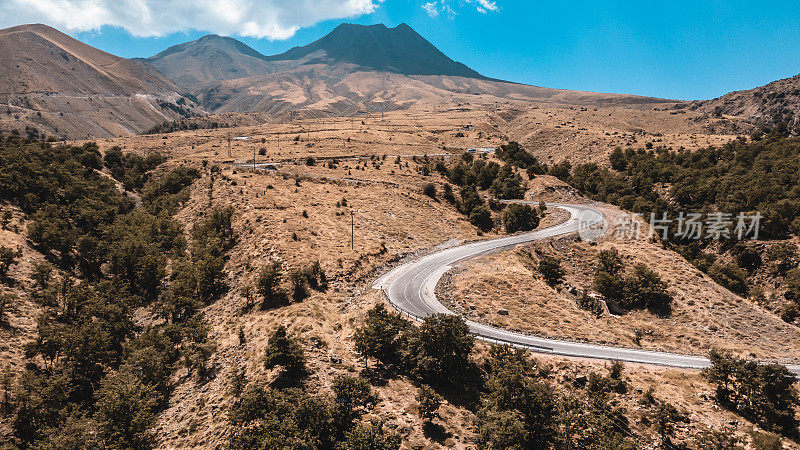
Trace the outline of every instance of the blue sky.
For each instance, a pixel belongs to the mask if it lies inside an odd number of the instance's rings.
[[[669,2],[625,1],[584,1],[558,2],[495,0],[381,0],[267,1],[241,0],[237,3],[251,3],[259,22],[246,24],[249,31],[240,33],[264,38],[235,36],[238,15],[222,24],[188,15],[187,21],[201,30],[174,31],[190,28],[177,19],[165,25],[154,18],[145,28],[120,12],[98,10],[90,23],[62,20],[62,16],[76,13],[64,10],[57,16],[22,15],[21,20],[46,22],[96,47],[126,57],[151,55],[171,45],[191,40],[211,32],[233,35],[264,54],[274,54],[319,38],[341,22],[395,26],[405,21],[449,56],[488,76],[547,87],[606,92],[615,92],[681,99],[713,98],[733,90],[746,89],[800,73],[800,6],[793,6],[791,1],[673,1]],[[181,0],[166,0],[174,9],[171,14],[187,15]],[[37,3],[45,0],[1,0],[12,3]],[[10,26],[9,19],[0,20],[0,25]],[[158,17],[159,11],[147,11]]]

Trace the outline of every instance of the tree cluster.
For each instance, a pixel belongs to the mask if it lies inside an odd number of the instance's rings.
[[[281,367],[283,374],[295,383],[272,389],[260,383],[252,383],[239,394],[228,416],[231,429],[228,445],[232,449],[255,449],[291,448],[355,450],[360,449],[395,450],[400,446],[400,437],[385,430],[381,422],[361,423],[360,418],[374,408],[378,399],[366,379],[342,374],[334,378],[331,387],[332,395],[311,393],[299,382],[308,373],[304,351],[299,339],[280,325],[270,338],[265,355],[265,368]]]
[[[527,151],[515,141],[510,141],[508,144],[502,145],[495,150],[495,155],[500,159],[507,163],[512,164],[526,171],[529,179],[533,179],[537,175],[546,174],[548,170],[547,164],[540,162],[538,158]]]
[[[463,318],[455,315],[443,314],[428,316],[419,327],[413,327],[397,313],[388,311],[381,303],[368,311],[364,324],[356,330],[354,338],[357,350],[366,360],[373,359],[384,365],[398,368],[412,377],[431,384],[445,384],[456,380],[470,364],[469,357],[474,345],[474,340]]]
[[[550,171],[594,199],[618,205],[631,211],[644,213],[670,211],[719,211],[734,214],[759,211],[764,215],[761,237],[780,238],[800,233],[800,222],[797,218],[800,208],[800,138],[772,137],[750,143],[742,139],[732,141],[720,147],[711,147],[690,151],[674,151],[661,147],[651,150],[617,149],[609,156],[613,171],[591,164],[554,168]],[[669,201],[654,188],[658,185],[669,185]]]
[[[213,373],[208,362],[216,347],[208,335],[208,327],[198,313],[198,304],[211,300],[220,265],[207,263],[228,249],[235,238],[230,223],[232,210],[212,210],[192,231],[192,246],[187,245],[182,226],[165,211],[156,212],[147,198],[138,210],[130,199],[116,190],[112,181],[96,172],[103,164],[95,145],[48,147],[17,142],[5,145],[0,155],[0,196],[19,207],[33,220],[28,236],[47,253],[52,262],[34,264],[31,296],[42,304],[43,312],[37,321],[37,338],[26,346],[27,367],[16,379],[9,404],[15,436],[23,447],[48,448],[70,448],[79,442],[91,447],[148,448],[152,443],[149,430],[158,412],[167,405],[172,372],[182,364],[201,382]],[[132,170],[147,180],[141,190],[155,192],[160,181],[138,171],[144,166],[123,155],[118,177]],[[147,307],[166,318],[166,322],[137,327],[132,314],[139,307]],[[183,194],[161,191],[160,197]]]
[[[656,314],[668,314],[671,310],[672,297],[667,291],[667,285],[657,273],[643,264],[637,264],[630,270],[626,271],[621,257],[616,249],[612,248],[599,253],[594,275],[594,288],[609,301],[625,310],[646,309]]]
[[[536,207],[525,204],[509,204],[503,211],[502,216],[502,222],[506,232],[510,234],[520,231],[529,231],[538,227],[539,223],[539,214]]]
[[[704,375],[709,382],[715,385],[716,400],[722,405],[752,420],[767,429],[791,437],[797,437],[798,423],[796,412],[800,402],[795,386],[796,378],[786,367],[776,364],[760,364],[755,361],[741,359],[728,354],[714,351],[710,352],[711,367],[703,371]]]
[[[255,280],[255,290],[262,298],[261,309],[269,309],[285,305],[291,301],[300,302],[309,296],[309,288],[319,292],[325,292],[328,288],[328,278],[320,262],[316,261],[307,267],[303,268],[296,268],[289,271],[287,277],[280,261],[274,261],[260,269]],[[282,283],[286,277],[290,285],[288,294]]]
[[[163,163],[165,159],[162,155],[156,152],[151,153],[144,157],[131,153],[123,153],[120,147],[115,146],[107,150],[103,158],[103,164],[109,171],[115,180],[121,181],[126,190],[130,191],[139,190],[148,180],[151,171]]]
[[[609,374],[604,376],[591,372],[585,385],[576,387],[577,392],[557,393],[548,380],[549,368],[531,361],[523,350],[513,350],[507,347],[493,347],[485,366],[489,375],[477,422],[481,447],[490,449],[601,448],[635,448],[624,410],[615,405],[614,395],[626,392],[628,386],[622,379],[622,366],[618,363],[612,364]]]
[[[480,158],[469,161],[471,155],[466,160],[462,159],[454,167],[447,169],[445,175],[452,183],[461,187],[471,187],[477,190],[488,190],[496,199],[522,199],[526,188],[519,174],[517,174],[513,166],[507,164],[502,166],[495,162],[488,162]]]

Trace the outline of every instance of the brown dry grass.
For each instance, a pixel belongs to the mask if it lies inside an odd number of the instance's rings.
[[[592,108],[546,103],[512,102],[488,107],[479,102],[462,102],[458,108],[422,107],[407,111],[388,112],[382,115],[313,119],[282,123],[270,123],[226,129],[186,131],[163,135],[133,136],[98,140],[102,148],[117,144],[130,151],[159,150],[179,159],[222,161],[233,159],[241,162],[253,160],[253,150],[266,149],[266,156],[256,156],[259,161],[299,160],[307,156],[340,157],[436,153],[476,147],[493,147],[511,140],[516,140],[531,150],[543,161],[550,163],[568,159],[574,163],[585,162],[607,163],[606,155],[616,146],[641,148],[650,142],[655,146],[695,148],[725,143],[736,136],[728,134],[716,134],[708,131],[709,121],[696,112],[676,113],[666,105],[632,106],[611,106]],[[253,117],[247,116],[237,121],[235,113],[218,117],[221,122],[252,123]],[[232,140],[230,158],[227,149],[227,136],[250,137],[248,141]]]
[[[6,205],[1,205],[0,212],[11,210],[14,216],[5,229],[0,230],[0,245],[22,251],[22,256],[18,258],[16,264],[12,265],[8,274],[8,279],[0,281],[0,294],[9,295],[12,299],[11,306],[0,326],[0,370],[10,370],[15,372],[23,369],[24,345],[35,338],[36,320],[40,312],[40,308],[30,297],[30,277],[34,263],[44,261],[42,255],[28,245],[23,232],[27,225],[21,212],[16,208]]]
[[[379,294],[369,288],[369,282],[402,256],[427,250],[442,243],[478,239],[477,231],[450,205],[421,195],[425,183],[443,184],[438,175],[423,177],[410,157],[402,157],[402,166],[395,165],[395,155],[456,152],[457,148],[492,147],[512,138],[528,142],[532,151],[543,159],[600,160],[617,142],[604,134],[606,129],[626,129],[640,124],[602,114],[616,113],[616,108],[602,108],[594,114],[554,107],[551,115],[576,114],[595,118],[602,124],[575,135],[567,146],[555,121],[544,128],[542,140],[527,140],[524,132],[545,108],[529,111],[531,117],[475,109],[441,112],[387,113],[384,118],[336,119],[269,124],[231,129],[193,131],[154,136],[138,136],[98,141],[102,149],[117,145],[134,152],[163,151],[169,158],[167,165],[188,164],[200,168],[203,160],[222,165],[222,174],[211,187],[208,171],[192,188],[191,199],[177,217],[189,227],[211,206],[233,205],[236,209],[235,226],[241,236],[226,267],[230,291],[204,311],[219,349],[213,357],[216,377],[200,385],[182,369],[175,373],[176,387],[167,410],[159,416],[156,433],[160,448],[217,447],[225,444],[227,411],[232,401],[227,391],[233,371],[244,366],[250,380],[270,380],[275,374],[264,370],[262,359],[269,334],[280,324],[301,335],[313,374],[308,381],[309,390],[326,392],[335,373],[358,372],[363,365],[353,350],[352,333],[370,306],[381,301]],[[403,434],[406,448],[474,447],[475,431],[472,412],[446,403],[438,420],[452,436],[440,444],[426,438],[414,406],[415,387],[403,378],[375,388],[382,401],[374,413],[388,419],[388,426]],[[332,280],[329,292],[315,293],[302,303],[267,311],[243,311],[241,288],[252,282],[259,267],[278,259],[287,268],[303,267],[318,259]],[[630,366],[629,373],[636,390],[658,385],[656,395],[685,407],[699,417],[690,428],[729,421],[732,415],[716,410],[708,400],[697,401],[697,389],[706,389],[696,372]],[[507,252],[476,263],[476,280],[496,275],[510,284],[486,284],[487,294],[504,288],[510,300],[526,289],[540,289],[516,254]],[[551,177],[542,176],[530,181],[529,199],[583,201],[569,187]],[[671,271],[691,276],[690,269],[679,257],[658,249],[630,247],[631,257],[658,256]],[[715,312],[715,303],[722,303],[732,318],[744,303],[706,286],[702,292],[713,299],[703,304],[705,313]],[[282,162],[278,174],[228,166],[229,161],[247,162],[262,147],[267,155],[257,157],[258,161]],[[600,325],[577,327],[583,315],[553,293],[548,299],[561,307],[562,318],[570,318],[577,333]],[[556,374],[602,368],[604,362],[560,362]],[[302,164],[306,156],[362,159],[342,160],[337,169]],[[637,110],[648,133],[658,133],[661,128],[646,128],[670,112]],[[679,133],[701,132],[694,124],[679,121],[665,126]],[[690,342],[675,333],[667,344],[694,350]],[[683,326],[688,337],[697,335],[706,318]],[[545,318],[539,319],[542,332],[565,332]],[[355,214],[355,248],[350,250],[350,210]],[[232,140],[232,157],[227,156],[227,136],[250,136],[248,141]],[[383,154],[390,155],[377,167],[364,159]],[[585,266],[596,249],[575,249],[581,253]],[[248,342],[241,346],[236,335],[243,327]],[[504,274],[491,261],[507,263]],[[761,339],[755,338],[764,351],[773,350]],[[611,336],[624,341],[625,329]],[[764,331],[772,333],[772,321],[766,321]],[[681,138],[690,143],[692,134],[680,134]],[[345,197],[349,207],[335,206]],[[13,343],[15,355],[19,354],[20,343]],[[765,320],[757,310],[753,320]],[[677,315],[668,325],[677,325]]]
[[[645,241],[608,241],[595,245],[573,238],[550,240],[468,262],[448,282],[454,288],[450,300],[458,310],[479,321],[546,337],[585,341],[618,346],[704,355],[711,348],[726,349],[742,355],[786,362],[796,362],[800,356],[800,329],[784,322],[773,314],[722,288],[675,253]],[[674,299],[672,314],[662,318],[645,311],[636,311],[620,316],[603,315],[599,318],[578,307],[575,296],[565,286],[570,286],[582,290],[591,290],[597,252],[614,247],[620,251],[627,267],[641,263],[658,272],[667,283]],[[549,287],[536,270],[539,258],[546,254],[561,260],[566,273],[564,286]],[[510,311],[508,316],[497,314],[501,308]],[[637,344],[637,330],[643,336]]]

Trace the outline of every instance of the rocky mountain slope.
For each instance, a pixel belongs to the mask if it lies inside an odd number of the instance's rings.
[[[763,86],[747,90],[735,91],[713,100],[694,102],[691,107],[705,112],[712,117],[734,116],[755,125],[775,126],[783,122],[790,128],[800,128],[800,74],[793,77],[775,81]]]
[[[233,38],[214,35],[208,35],[196,40],[173,46],[149,58],[143,59],[174,81],[189,90],[195,90],[207,84],[230,79],[273,73],[276,69],[275,64],[269,62],[265,56],[243,43]]]
[[[30,125],[43,133],[74,138],[87,137],[106,137],[140,132],[158,123],[189,114],[198,109],[190,99],[181,94],[181,89],[147,63],[120,58],[80,42],[48,26],[36,24],[26,25],[0,30],[0,112],[0,129],[19,129]]]

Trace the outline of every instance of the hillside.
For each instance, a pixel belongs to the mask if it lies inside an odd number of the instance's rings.
[[[29,124],[46,134],[76,138],[89,136],[106,137],[139,132],[165,120],[174,119],[195,109],[189,99],[182,97],[180,88],[148,64],[117,57],[80,42],[50,27],[38,24],[17,26],[0,31],[0,102],[6,109],[0,119],[0,129],[20,129]]]
[[[448,186],[439,163],[454,170],[464,146],[494,147],[502,140],[493,124],[501,120],[482,111],[454,111],[450,114],[420,115],[397,112],[357,121],[345,118],[124,137],[94,145],[60,148],[8,141],[0,159],[3,211],[13,212],[3,235],[12,248],[22,248],[1,288],[11,301],[6,315],[9,326],[0,328],[0,365],[12,373],[11,411],[0,419],[0,435],[24,443],[62,448],[69,442],[127,438],[112,434],[129,419],[119,408],[136,410],[135,437],[152,438],[141,447],[174,448],[235,448],[247,436],[265,440],[264,448],[280,447],[269,436],[322,439],[339,379],[350,380],[378,397],[341,424],[334,439],[351,440],[354,429],[372,437],[399,438],[404,448],[477,448],[483,439],[497,441],[491,430],[505,411],[491,400],[504,381],[496,376],[498,354],[480,342],[451,374],[477,375],[462,382],[435,382],[409,368],[410,358],[389,366],[361,357],[357,335],[375,305],[388,306],[371,282],[399,260],[462,242],[500,236],[501,226],[480,233],[464,210],[467,186]],[[548,387],[543,425],[555,431],[548,439],[578,449],[595,440],[613,448],[654,448],[663,441],[658,421],[678,420],[667,432],[676,445],[711,449],[703,432],[710,430],[751,444],[765,427],[761,420],[718,407],[713,385],[698,372],[634,365],[621,368],[608,362],[521,355],[524,375],[515,386]],[[658,257],[659,269],[678,274],[669,284],[676,292],[675,322],[689,310],[709,312],[670,334],[669,347],[702,352],[704,326],[731,346],[755,343],[758,356],[794,357],[797,331],[754,305],[749,315],[729,314],[735,298],[707,279],[698,293],[696,271],[675,255],[647,244],[647,260]],[[549,288],[548,309],[560,322],[548,332],[585,331],[606,321],[609,329],[631,321],[657,328],[665,322],[642,311],[619,319],[592,319]],[[288,390],[286,371],[267,363],[279,325],[285,327],[304,356],[307,372]],[[545,174],[528,181],[525,170],[516,170],[528,183],[527,197],[581,201],[568,186]],[[429,386],[445,400],[432,419],[426,418],[417,395]],[[503,275],[528,291],[532,271],[510,260]],[[73,397],[46,404],[36,392],[51,392],[65,385],[79,387]],[[263,286],[275,262],[282,264],[276,289],[287,300],[275,300]],[[54,342],[59,361],[25,357],[25,347],[43,352],[47,342]],[[56,288],[73,275],[91,290],[69,290],[62,302]],[[578,129],[611,114],[612,108],[578,114]],[[255,154],[260,162],[273,161],[277,171],[252,171],[247,163]],[[567,269],[584,261],[577,250],[558,253]],[[540,297],[530,297],[504,317],[519,319]],[[58,263],[49,281],[38,282],[41,261]],[[77,302],[78,315],[62,308],[83,293],[98,301]],[[326,287],[302,281],[315,271],[326,274]],[[317,413],[309,426],[298,405],[312,405]],[[141,201],[139,209],[114,188],[135,192]],[[275,414],[284,415],[286,427],[270,433]],[[503,299],[487,294],[476,311]],[[124,286],[129,295],[108,295],[106,288]],[[661,335],[645,334],[642,347],[647,347]],[[90,368],[88,372],[68,370],[78,362]],[[249,137],[234,141],[226,152],[226,136]],[[547,210],[542,224],[560,220]],[[425,193],[428,183],[436,186],[435,199]],[[131,333],[110,333],[134,323]],[[80,385],[82,373],[91,374],[90,384]],[[64,223],[66,228],[41,228],[48,223]],[[327,440],[309,448],[334,448]],[[42,314],[60,327],[35,320]],[[770,330],[755,335],[752,323]],[[74,195],[85,195],[90,202],[74,202]],[[65,233],[80,240],[51,239]],[[499,225],[504,212],[490,211]],[[113,261],[122,260],[137,270],[128,270]],[[106,343],[98,350],[81,342]],[[54,331],[69,338],[52,341]],[[567,276],[571,284],[579,273],[573,270]],[[106,339],[80,339],[89,333]],[[454,157],[410,155],[443,153]],[[92,239],[102,244],[95,254]]]
[[[730,116],[741,119],[754,125],[774,126],[784,122],[790,128],[800,128],[800,74],[793,77],[774,81],[766,85],[747,90],[734,91],[716,99],[691,103],[691,108],[703,111],[709,116],[716,117]]]
[[[144,59],[176,83],[189,90],[195,90],[206,84],[224,80],[267,74],[275,71],[275,65],[267,61],[266,57],[238,40],[232,38],[215,35],[209,35],[193,41],[173,46],[151,57]]]

